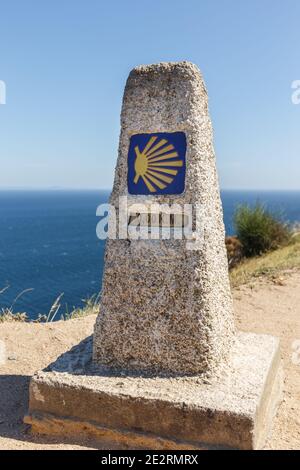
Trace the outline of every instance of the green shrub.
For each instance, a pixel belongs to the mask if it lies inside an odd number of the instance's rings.
[[[256,256],[268,251],[275,249],[289,241],[291,235],[287,224],[282,221],[281,217],[267,210],[263,204],[258,203],[253,207],[246,205],[242,205],[237,208],[234,217],[234,223],[237,237],[241,241],[243,253],[246,257]]]

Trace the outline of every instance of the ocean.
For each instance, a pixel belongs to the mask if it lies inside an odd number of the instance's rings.
[[[4,287],[8,288],[0,294],[0,308],[13,306],[14,311],[27,312],[31,319],[37,318],[39,314],[47,314],[56,298],[62,293],[61,308],[56,319],[64,312],[83,305],[83,300],[99,292],[101,288],[101,282],[103,271],[104,242],[96,238],[96,225],[99,220],[96,216],[96,207],[109,199],[109,191],[0,191],[0,292]],[[266,204],[268,208],[279,213],[288,221],[293,222],[300,221],[300,191],[232,191],[226,190],[221,193],[223,205],[226,234],[234,234],[232,219],[236,206],[243,203],[254,204],[257,200]]]

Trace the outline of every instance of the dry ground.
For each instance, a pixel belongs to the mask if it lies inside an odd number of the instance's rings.
[[[21,421],[27,409],[29,379],[35,370],[42,368],[82,339],[92,333],[95,315],[83,318],[47,324],[12,323],[8,322],[0,323],[0,339],[6,343],[8,359],[5,365],[0,365],[0,449],[74,449],[95,448],[92,442],[82,442],[73,444],[52,439],[31,436]],[[284,400],[275,421],[273,433],[267,445],[268,448],[283,449],[300,449],[300,366],[292,362],[293,341],[300,339],[300,270],[284,273],[272,280],[264,278],[258,279],[248,285],[234,288],[235,313],[237,326],[241,330],[275,335],[280,337],[285,371]]]
[[[295,342],[300,340],[300,271],[288,272],[272,280],[260,279],[249,285],[234,289],[235,315],[237,327],[241,330],[269,334],[280,337],[285,378],[284,389],[284,398],[275,421],[273,433],[266,447],[272,449],[300,449],[300,352],[298,358]]]

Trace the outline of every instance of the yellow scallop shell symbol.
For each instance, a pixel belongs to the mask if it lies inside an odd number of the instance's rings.
[[[168,143],[167,139],[162,139],[157,142],[158,137],[152,136],[147,143],[142,153],[137,145],[135,148],[136,159],[134,164],[135,174],[134,183],[137,184],[140,177],[142,178],[149,191],[155,193],[157,188],[162,189],[166,188],[174,179],[178,172],[179,171],[174,168],[183,166],[183,161],[174,159],[179,156],[173,145]]]

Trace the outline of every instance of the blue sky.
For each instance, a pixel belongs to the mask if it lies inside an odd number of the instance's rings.
[[[300,78],[299,46],[300,42],[300,4],[299,0],[153,0],[111,0],[107,2],[100,0],[10,0],[0,2],[0,80],[5,81],[7,88],[7,104],[0,106],[0,188],[9,187],[48,188],[56,187],[73,188],[109,188],[112,184],[119,137],[119,116],[124,85],[130,69],[139,64],[166,61],[189,60],[200,66],[207,85],[215,135],[215,146],[220,180],[222,188],[269,189],[300,189],[300,107],[291,103],[291,82]]]

